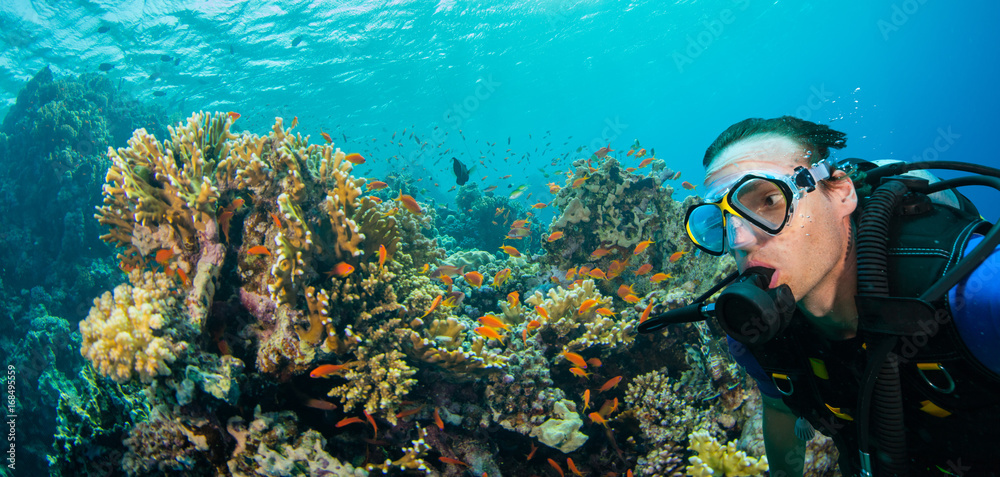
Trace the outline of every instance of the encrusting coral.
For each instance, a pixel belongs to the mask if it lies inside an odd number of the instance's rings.
[[[169,365],[188,347],[182,338],[190,338],[192,334],[176,336],[188,328],[183,321],[176,293],[175,282],[162,273],[136,271],[129,275],[130,284],[122,284],[115,288],[114,293],[106,292],[95,300],[87,318],[80,323],[80,331],[83,339],[81,352],[101,374],[108,376],[120,383],[127,382],[135,376],[147,383],[157,376],[170,374]]]

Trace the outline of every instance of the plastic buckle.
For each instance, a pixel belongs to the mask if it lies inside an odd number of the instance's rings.
[[[772,382],[775,386],[778,391],[783,395],[787,396],[791,396],[794,391],[794,384],[792,380],[786,375],[778,373],[772,373]],[[788,390],[786,391],[779,385],[777,379],[783,379],[787,384]]]
[[[951,375],[940,363],[934,362],[930,363],[917,363],[917,371],[926,384],[935,390],[944,394],[949,394],[953,392],[955,388],[955,382]],[[940,371],[944,376],[948,384],[943,388],[931,381],[925,373],[925,371]]]

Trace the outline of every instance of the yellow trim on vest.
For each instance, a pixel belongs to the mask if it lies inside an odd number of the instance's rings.
[[[847,414],[840,411],[841,408],[835,408],[828,404],[824,403],[827,408],[837,417],[849,421],[853,421],[853,417]]]
[[[920,410],[925,412],[936,417],[946,417],[952,414],[952,413],[938,406],[929,400],[920,401],[922,406]]]
[[[818,377],[825,380],[829,379],[828,371],[823,360],[816,358],[809,358],[810,363],[814,374]]]
[[[788,376],[784,374],[777,373],[773,373],[772,376],[774,378],[789,380]]]
[[[938,371],[942,369],[941,364],[937,362],[932,362],[928,363],[917,363],[917,368],[924,371]]]

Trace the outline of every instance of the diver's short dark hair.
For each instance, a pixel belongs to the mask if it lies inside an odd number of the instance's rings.
[[[828,126],[811,122],[790,116],[784,116],[772,119],[749,118],[732,125],[719,135],[706,151],[703,164],[707,170],[713,160],[728,146],[739,141],[762,135],[776,135],[786,137],[795,141],[807,150],[812,152],[811,159],[813,163],[820,161],[828,157],[830,148],[840,149],[846,146],[846,134],[832,129]]]

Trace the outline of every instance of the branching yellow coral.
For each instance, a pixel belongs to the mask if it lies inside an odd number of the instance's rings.
[[[343,403],[346,412],[359,405],[371,414],[378,413],[394,425],[396,421],[395,415],[404,396],[408,394],[417,381],[410,378],[416,371],[407,365],[401,352],[394,350],[368,358],[364,358],[364,348],[357,352],[359,359],[363,364],[352,368],[345,373],[344,378],[348,380],[346,384],[332,388],[327,395],[331,397],[339,397]]]
[[[165,332],[167,327],[177,325],[178,302],[175,296],[173,280],[162,273],[133,271],[129,276],[131,284],[122,284],[115,288],[114,293],[106,292],[95,300],[88,317],[79,324],[83,341],[81,352],[102,375],[108,376],[120,383],[130,381],[136,373],[142,381],[148,383],[156,376],[170,374],[169,366],[186,347],[183,343],[175,344]]]
[[[768,470],[767,456],[756,459],[747,456],[745,452],[737,450],[736,441],[731,441],[723,446],[705,430],[699,430],[689,435],[690,440],[689,449],[699,454],[688,458],[692,465],[685,468],[687,475],[695,477],[712,476],[723,476],[727,477],[744,476],[758,476]]]
[[[623,319],[613,319],[598,314],[596,309],[610,305],[612,299],[601,295],[593,280],[583,280],[581,285],[568,289],[557,287],[549,290],[546,296],[537,291],[531,296],[524,300],[528,305],[542,307],[548,315],[547,319],[542,316],[536,317],[542,324],[542,328],[555,331],[560,338],[571,337],[566,346],[571,349],[585,349],[595,345],[604,346],[614,346],[621,343],[629,343],[634,339],[635,333],[633,323]],[[584,307],[584,312],[580,313],[581,306],[588,300],[595,300],[588,307]]]

